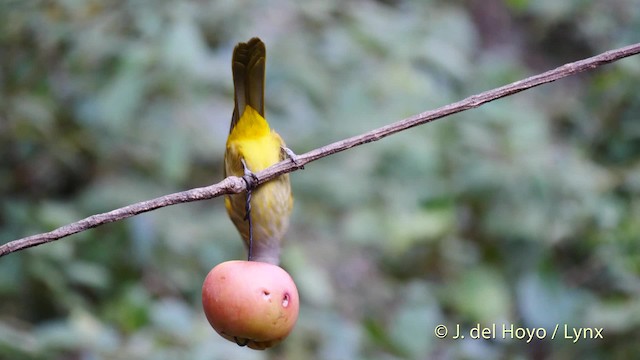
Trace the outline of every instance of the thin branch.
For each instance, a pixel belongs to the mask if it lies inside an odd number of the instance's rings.
[[[486,103],[547,83],[551,82],[640,53],[640,43],[608,51],[583,60],[566,64],[557,68],[492,90],[486,91],[440,108],[422,113],[362,134],[338,141],[298,156],[296,165],[290,160],[283,161],[256,174],[258,185],[285,173],[291,172],[310,162],[360,145],[379,140],[389,135],[457,113],[474,108]],[[109,212],[94,215],[73,223],[61,227],[49,232],[35,235],[12,241],[0,246],[0,256],[49,242],[108,223],[124,219],[135,215],[171,205],[214,198],[226,194],[240,193],[246,190],[246,184],[241,178],[231,176],[216,184],[172,194],[126,206]]]
[[[239,193],[245,190],[246,186],[245,182],[239,177],[231,176],[218,183],[210,186],[192,189],[159,197],[154,199],[136,203],[107,212],[90,216],[81,220],[58,228],[49,232],[35,235],[12,241],[0,246],[0,257],[10,253],[30,247],[39,245],[53,241],[108,223],[117,221],[160,208],[172,205],[214,198],[226,194]]]

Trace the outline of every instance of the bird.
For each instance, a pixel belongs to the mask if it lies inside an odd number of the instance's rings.
[[[241,42],[234,47],[232,58],[232,70],[234,90],[234,108],[224,158],[224,177],[232,175],[242,177],[247,183],[247,191],[239,194],[225,195],[225,205],[228,215],[243,239],[250,261],[259,261],[279,265],[282,240],[289,226],[294,199],[292,194],[289,174],[284,174],[252,189],[251,178],[255,178],[254,174],[288,158],[297,163],[295,153],[288,148],[280,135],[270,127],[265,117],[264,107],[266,46],[259,38],[254,37],[245,43]]]

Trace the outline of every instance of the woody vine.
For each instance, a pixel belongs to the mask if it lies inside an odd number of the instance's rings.
[[[312,150],[298,156],[295,163],[288,159],[255,174],[256,186],[266,182],[280,175],[294,171],[307,164],[319,159],[351,148],[382,139],[387,136],[461,112],[475,108],[492,101],[515,94],[519,92],[605,65],[640,53],[640,43],[630,45],[607,51],[592,57],[569,63],[548,71],[490,90],[466,98],[457,102],[415,115],[379,128]],[[105,224],[125,219],[146,212],[172,205],[215,198],[223,195],[240,193],[247,190],[247,183],[240,177],[230,176],[215,184],[166,195],[161,197],[128,205],[108,212],[92,215],[83,219],[60,227],[52,231],[34,235],[11,241],[0,246],[0,257],[23,249],[48,243]]]

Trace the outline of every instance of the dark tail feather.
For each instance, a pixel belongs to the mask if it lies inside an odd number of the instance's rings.
[[[234,50],[232,60],[232,67],[234,86],[234,96],[235,106],[231,123],[230,131],[234,128],[247,105],[255,109],[260,115],[264,117],[264,92],[266,51],[264,43],[258,38],[252,38],[246,43],[239,43]]]

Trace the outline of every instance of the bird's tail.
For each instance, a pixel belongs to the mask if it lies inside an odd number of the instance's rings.
[[[264,43],[259,38],[252,38],[246,43],[239,43],[235,48],[233,52],[232,63],[232,68],[234,87],[234,96],[235,106],[231,122],[230,133],[241,117],[244,110],[247,105],[252,107],[264,118],[264,95],[265,73],[266,51]]]

